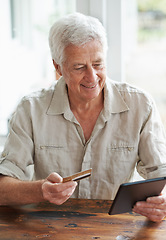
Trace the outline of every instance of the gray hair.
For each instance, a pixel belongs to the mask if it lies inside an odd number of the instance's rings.
[[[92,40],[98,40],[101,44],[102,45],[104,54],[106,55],[107,47],[107,41],[106,34],[105,30],[100,21],[96,18],[90,16],[86,16],[80,13],[73,13],[75,14],[70,14],[65,16],[53,24],[53,25],[50,30],[49,35],[49,44],[51,52],[52,58],[57,64],[61,65],[64,60],[64,49],[70,44],[72,44],[76,46],[80,46]]]

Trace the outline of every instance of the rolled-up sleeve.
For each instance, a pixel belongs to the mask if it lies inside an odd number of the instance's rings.
[[[140,135],[139,154],[139,161],[137,167],[137,169],[140,175],[145,178],[153,178],[157,176],[160,177],[165,176],[166,170],[166,142],[165,131],[155,104],[153,100],[149,106],[149,112],[147,112],[147,118],[145,122]]]

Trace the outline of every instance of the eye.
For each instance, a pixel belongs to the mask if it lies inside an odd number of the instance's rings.
[[[78,67],[80,68],[75,68],[75,70],[80,70],[84,68],[82,67]]]
[[[100,69],[103,68],[103,64],[99,63],[95,64],[92,66],[96,69]]]
[[[84,69],[86,67],[84,66],[78,66],[80,67],[75,67],[74,70],[79,71]]]

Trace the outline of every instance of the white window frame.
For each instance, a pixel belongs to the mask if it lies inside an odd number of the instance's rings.
[[[107,33],[108,41],[108,48],[109,46],[107,57],[107,75],[112,79],[119,81],[125,81],[125,57],[124,55],[126,46],[124,44],[125,40],[124,36],[125,36],[124,32],[126,28],[125,29],[126,17],[126,11],[127,7],[131,6],[136,9],[136,0],[76,0],[76,10],[84,14],[93,16],[98,18],[102,23],[106,29]]]

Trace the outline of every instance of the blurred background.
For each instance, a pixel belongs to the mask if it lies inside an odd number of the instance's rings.
[[[161,115],[163,123],[166,129],[166,0],[137,0],[137,36],[137,40],[136,45],[129,57],[125,62],[126,70],[126,81],[130,83],[138,86],[146,90],[152,95],[155,100]]]
[[[8,121],[11,115],[21,98],[25,95],[44,87],[49,87],[56,79],[56,74],[53,67],[48,45],[48,31],[54,21],[64,15],[77,11],[100,18],[108,33],[109,49],[107,62],[108,76],[117,81],[124,81],[142,88],[150,93],[155,100],[161,116],[163,123],[166,129],[166,0],[68,0],[0,0],[0,93],[0,152],[3,146],[8,130]]]

